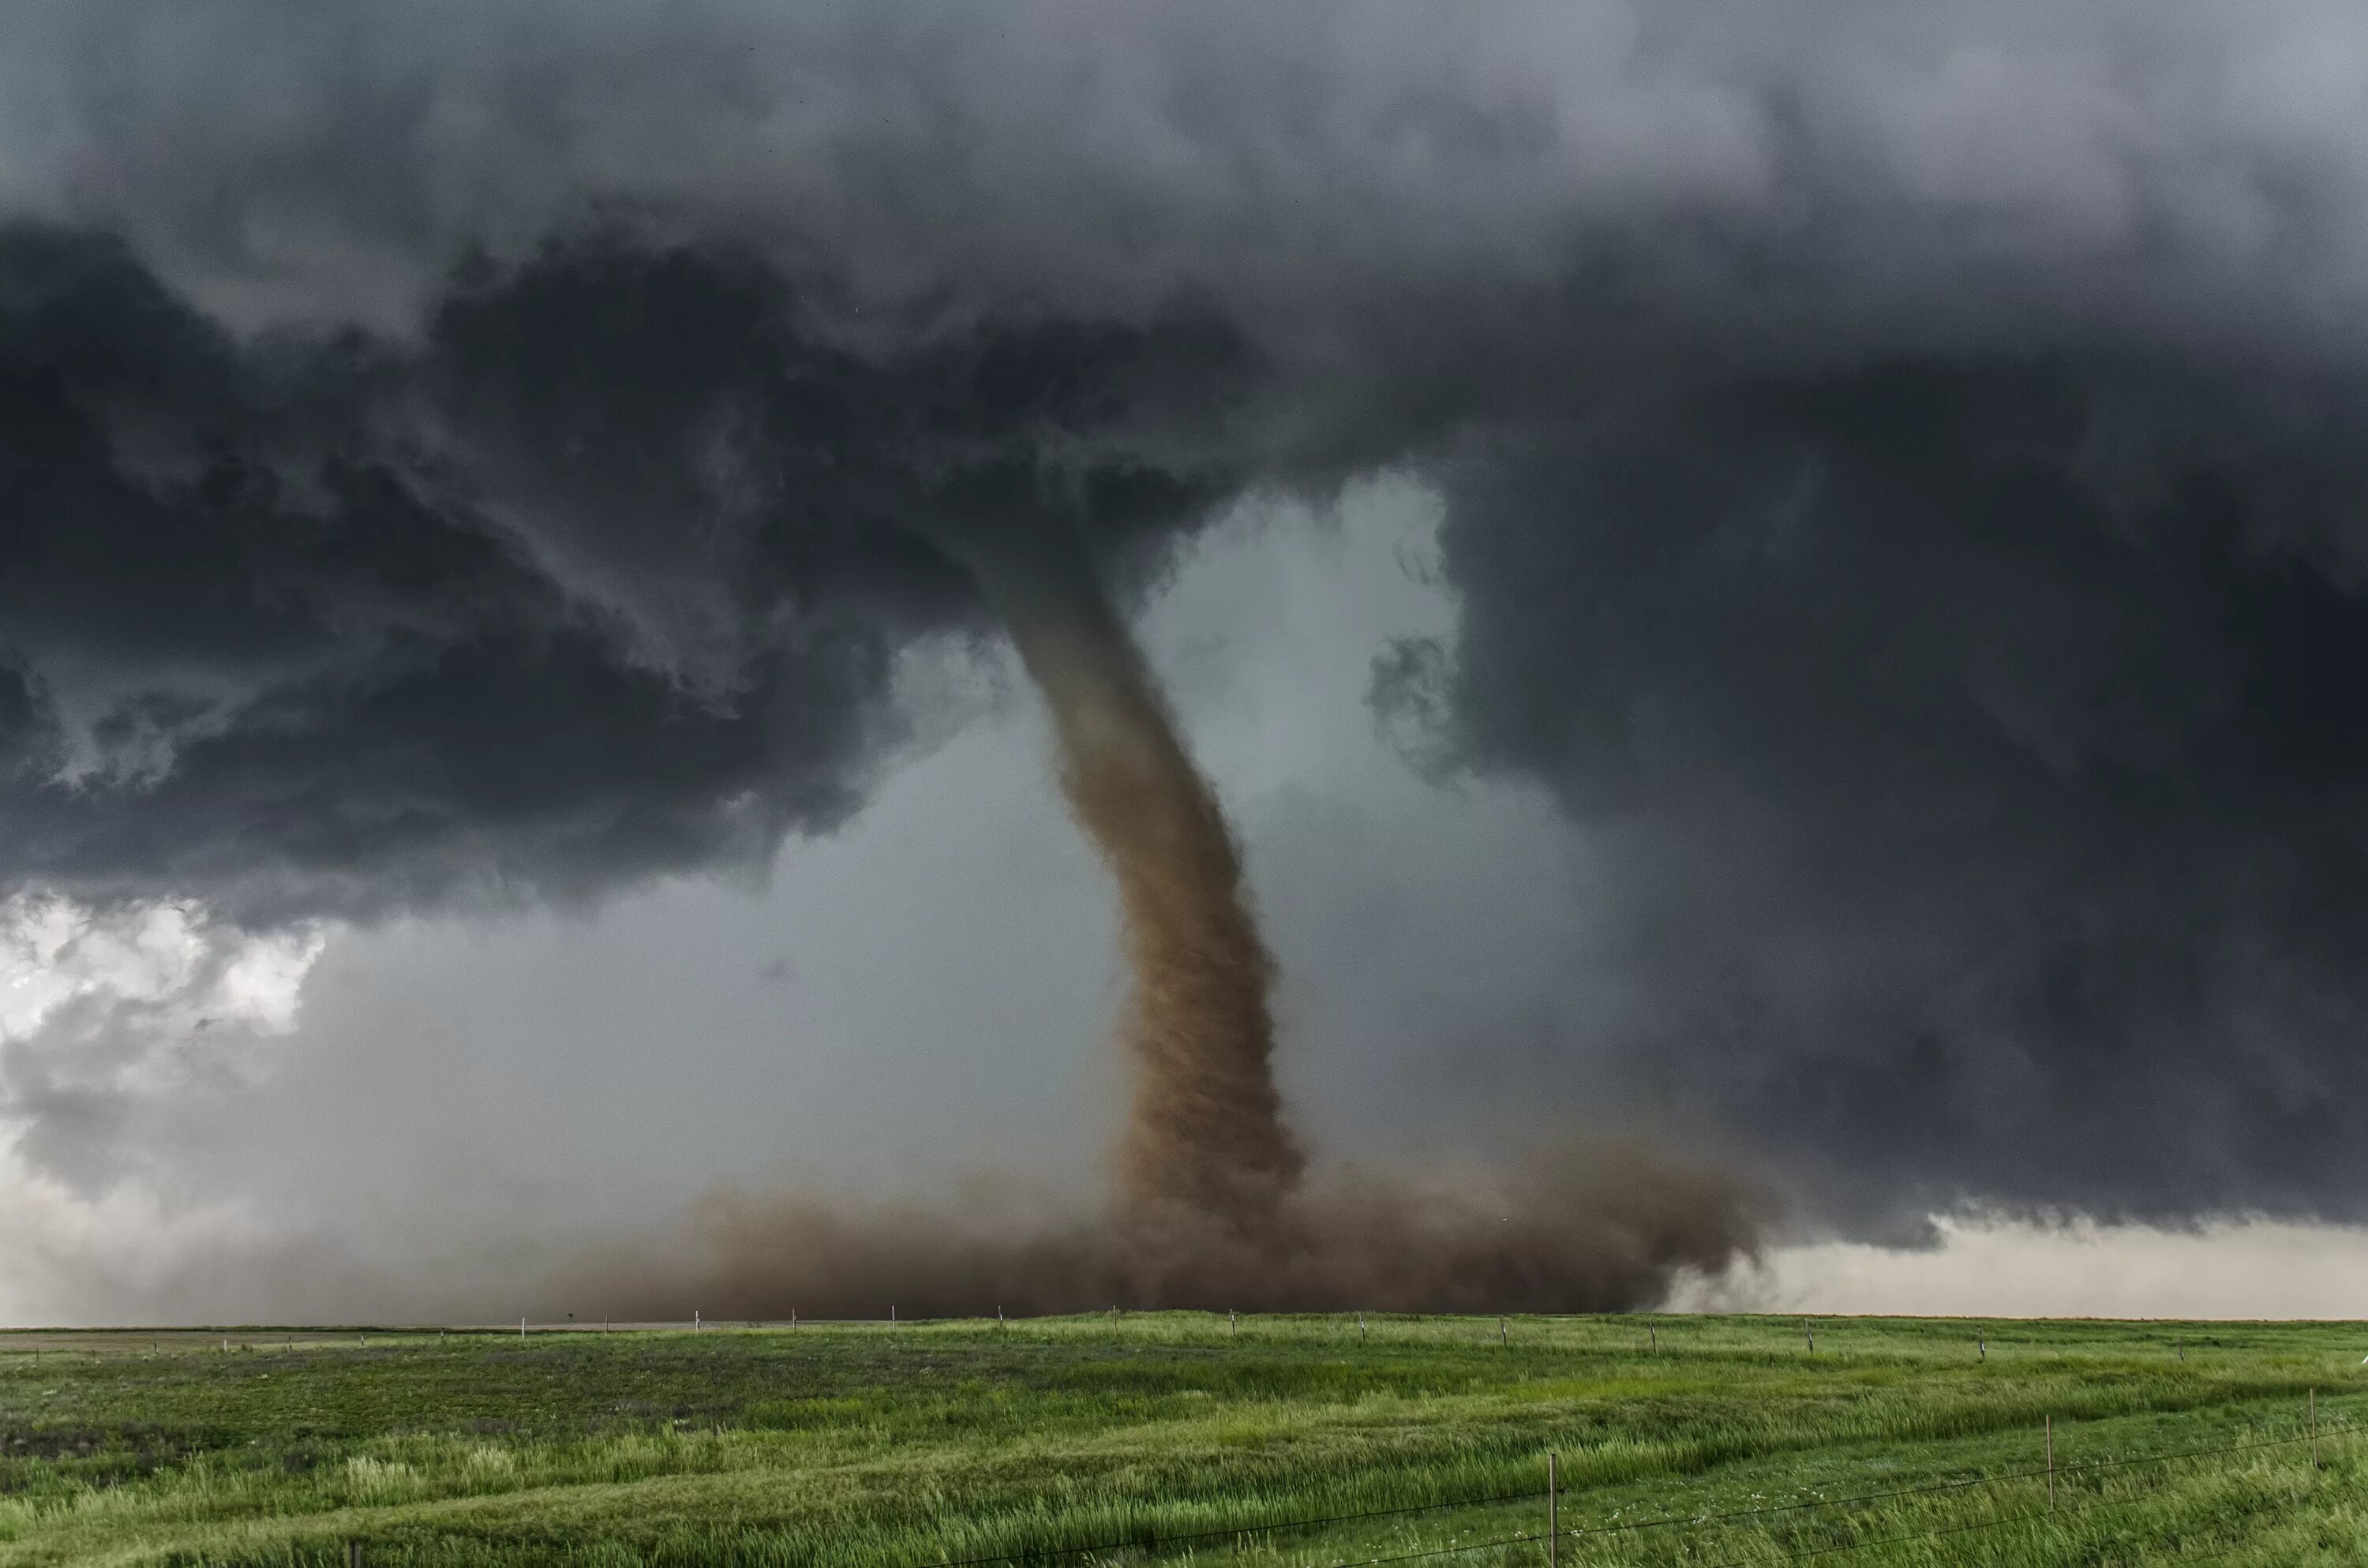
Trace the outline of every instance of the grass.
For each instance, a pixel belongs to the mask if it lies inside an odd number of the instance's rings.
[[[1569,1568],[1815,1561],[1839,1565],[2230,1563],[2234,1567],[2368,1562],[2368,1372],[2362,1325],[1816,1319],[1814,1354],[1799,1320],[1738,1317],[1513,1318],[1390,1318],[1269,1317],[1174,1313],[1042,1320],[597,1333],[275,1332],[0,1334],[0,1564],[340,1565],[356,1540],[372,1568],[588,1565],[923,1564],[1079,1548],[1057,1562],[1310,1568],[1415,1552],[1448,1568],[1543,1562],[1546,1453],[1557,1453]],[[2058,1478],[2049,1508],[2043,1423],[2052,1421]],[[2323,1467],[2304,1437],[2315,1389]]]

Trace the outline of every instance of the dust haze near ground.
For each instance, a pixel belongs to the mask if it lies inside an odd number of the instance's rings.
[[[848,1205],[787,1193],[720,1192],[701,1206],[692,1238],[585,1257],[556,1272],[544,1293],[620,1319],[674,1320],[695,1309],[717,1318],[931,1316],[1147,1308],[1263,1311],[1584,1312],[1656,1306],[1681,1285],[1718,1277],[1758,1254],[1758,1199],[1742,1185],[1622,1145],[1554,1150],[1498,1172],[1419,1174],[1346,1169],[1323,1175],[1279,1204],[1262,1233],[1247,1233],[1229,1218],[1169,1211],[1150,1220],[1121,1206],[1105,1217],[1048,1221],[916,1204]]]

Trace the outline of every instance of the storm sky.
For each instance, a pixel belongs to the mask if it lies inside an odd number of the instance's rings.
[[[963,562],[1028,517],[1074,529],[1126,608],[1236,827],[1278,967],[1282,1086],[1323,1161],[1452,1163],[1575,1134],[1622,1134],[1744,1172],[1782,1197],[1787,1237],[1947,1249],[1982,1222],[2298,1226],[2340,1251],[2368,1215],[2368,734],[2354,721],[2368,671],[2368,22],[2340,5],[1972,6],[1915,16],[1827,4],[803,6],[28,5],[0,65],[0,1084],[8,1314],[511,1313],[534,1268],[736,1181],[869,1194],[927,1177],[1048,1202],[1091,1183],[1121,1088],[1105,1044],[1118,990],[1111,894],[1048,781],[1046,722]]]

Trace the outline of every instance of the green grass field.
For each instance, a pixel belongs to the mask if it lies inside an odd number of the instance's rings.
[[[1813,1354],[1800,1320],[1738,1317],[1513,1318],[1380,1318],[1246,1317],[1175,1313],[1013,1322],[609,1333],[267,1332],[112,1333],[0,1334],[0,1564],[343,1564],[357,1540],[368,1564],[926,1564],[1084,1548],[1040,1562],[1323,1565],[1401,1557],[1443,1565],[1544,1562],[1546,1454],[1558,1454],[1562,1564],[2062,1564],[2368,1562],[2367,1326],[1816,1319]],[[2044,1423],[2052,1421],[2056,1475],[2050,1510]],[[2306,1436],[2315,1389],[2320,1464]]]

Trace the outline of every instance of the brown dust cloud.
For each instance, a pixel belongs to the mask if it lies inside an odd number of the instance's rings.
[[[700,1206],[689,1240],[667,1253],[586,1258],[556,1281],[571,1299],[600,1298],[620,1318],[678,1318],[694,1296],[711,1316],[734,1318],[923,1316],[1160,1307],[1258,1310],[1603,1311],[1653,1305],[1685,1274],[1713,1276],[1757,1254],[1758,1194],[1730,1176],[1664,1159],[1635,1144],[1570,1142],[1493,1170],[1419,1173],[1348,1167],[1312,1175],[1274,1080],[1273,963],[1245,894],[1242,853],[1211,786],[1193,763],[1155,677],[1075,540],[1051,531],[972,558],[1051,712],[1065,801],[1115,879],[1132,991],[1119,1031],[1133,1089],[1112,1154],[1113,1189],[1098,1210],[1047,1220],[947,1199],[858,1206],[791,1192],[721,1190]]]

